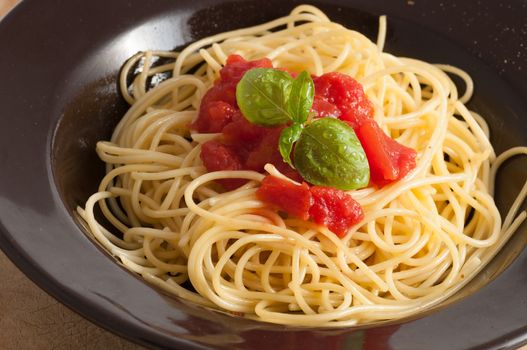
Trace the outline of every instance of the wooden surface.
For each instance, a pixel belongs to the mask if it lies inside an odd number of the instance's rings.
[[[0,250],[0,304],[0,350],[23,350],[27,349],[58,350],[74,349],[79,350],[97,349],[128,350],[140,350],[144,348],[129,342],[108,332],[84,319],[64,306],[41,290],[19,271],[7,258]],[[0,0],[0,19],[16,4],[19,0]],[[526,345],[517,350],[527,350]]]
[[[27,349],[58,350],[74,349],[79,350],[113,349],[117,350],[130,349],[139,350],[143,348],[114,335],[93,324],[70,310],[41,290],[35,285],[12,264],[4,254],[0,251],[0,314],[0,350],[23,350]]]
[[[18,3],[19,0],[0,0],[0,19],[14,6]]]

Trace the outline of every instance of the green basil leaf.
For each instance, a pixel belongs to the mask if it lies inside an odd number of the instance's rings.
[[[314,83],[310,75],[307,71],[304,71],[293,81],[288,103],[288,110],[295,123],[304,123],[308,118],[309,113],[313,104],[315,88]]]
[[[279,70],[268,68],[255,68],[246,72],[238,84],[236,90],[236,96],[238,105],[242,113],[251,123],[268,127],[276,126],[285,124],[292,119],[287,107],[293,80],[291,76],[287,73]]]
[[[279,150],[282,156],[284,161],[292,167],[294,168],[293,164],[291,160],[291,153],[294,143],[300,138],[303,128],[303,124],[294,124],[289,127],[282,130],[279,141]]]
[[[361,188],[367,186],[370,174],[368,161],[364,151],[353,129],[344,122],[333,118],[320,118],[305,127],[294,149],[294,165],[302,177],[307,181],[315,185],[328,186],[343,190],[349,190]]]

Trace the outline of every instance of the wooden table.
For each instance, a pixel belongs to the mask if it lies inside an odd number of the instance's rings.
[[[133,344],[99,327],[84,319],[48,295],[36,286],[11,263],[0,250],[0,305],[0,349],[5,350],[45,349],[62,350],[70,349],[87,350],[91,349],[136,350],[144,349],[143,347]],[[0,20],[16,3],[20,0],[0,0]],[[517,350],[527,350],[526,345]]]
[[[97,349],[112,349],[116,350],[133,349],[139,350],[144,348],[133,344],[95,325],[73,312],[40,289],[35,285],[12,264],[4,254],[0,251],[0,304],[0,346],[1,350],[50,349],[57,350],[76,349],[80,350]]]

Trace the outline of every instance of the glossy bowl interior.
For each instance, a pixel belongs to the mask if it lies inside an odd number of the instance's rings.
[[[0,26],[0,75],[9,81],[9,88],[1,96],[3,126],[0,131],[0,159],[5,166],[0,176],[0,245],[12,260],[35,282],[67,305],[98,324],[140,343],[154,347],[197,348],[286,349],[295,347],[341,349],[361,346],[365,349],[436,349],[513,347],[527,341],[527,232],[525,224],[482,273],[457,294],[442,304],[407,319],[345,329],[313,329],[279,326],[252,321],[201,308],[159,291],[124,269],[90,239],[74,211],[96,189],[105,169],[94,151],[96,141],[109,139],[112,130],[128,107],[118,93],[117,78],[122,63],[136,52],[147,49],[174,49],[211,34],[264,22],[286,14],[298,3],[287,1],[176,1],[164,0],[126,1],[93,1],[25,0]],[[517,0],[502,6],[471,1],[461,4],[456,2],[412,1],[386,4],[381,1],[343,1],[314,2],[332,18],[375,39],[379,14],[388,14],[389,28],[385,50],[391,53],[461,67],[473,77],[477,89],[469,107],[485,116],[491,127],[493,144],[498,152],[516,145],[527,145],[527,80],[525,60],[527,28],[524,19],[525,3]],[[515,159],[507,164],[498,179],[496,200],[503,214],[527,177],[525,160]]]

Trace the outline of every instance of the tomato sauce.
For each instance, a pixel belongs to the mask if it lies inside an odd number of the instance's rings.
[[[202,133],[222,133],[220,140],[210,141],[203,145],[200,157],[208,171],[229,170],[251,170],[263,172],[265,164],[271,163],[280,171],[292,179],[301,180],[300,175],[283,161],[278,148],[278,140],[281,132],[285,126],[270,128],[263,127],[250,123],[241,113],[236,103],[236,86],[247,70],[255,68],[273,68],[270,60],[265,58],[260,60],[248,61],[237,55],[231,55],[220,72],[220,77],[202,99],[198,117],[190,128]],[[232,190],[242,185],[245,181],[219,180],[220,184],[228,190]]]
[[[220,77],[203,97],[197,119],[191,124],[190,128],[201,133],[222,133],[218,139],[203,144],[200,157],[208,171],[231,170],[251,170],[262,172],[265,164],[271,163],[282,173],[292,179],[301,182],[302,178],[296,171],[284,162],[278,148],[278,142],[281,132],[287,125],[271,128],[251,124],[242,114],[236,102],[236,86],[246,72],[254,68],[272,68],[272,62],[266,58],[260,60],[248,61],[237,55],[230,55],[220,73]],[[374,110],[373,105],[365,94],[362,86],[356,80],[342,73],[333,72],[313,77],[315,88],[315,95],[312,110],[318,118],[332,117],[341,119],[353,128],[362,145],[369,162],[371,184],[381,187],[403,178],[415,167],[416,151],[400,144],[384,133],[373,119]],[[294,216],[304,219],[310,218],[341,236],[353,225],[362,220],[363,214],[360,205],[344,192],[331,188],[315,186],[311,187],[304,183],[298,188],[291,188],[286,181],[278,182],[268,176],[258,192],[261,199]],[[217,181],[228,191],[243,185],[246,181],[237,179],[224,179]],[[288,72],[294,77],[295,72]]]

